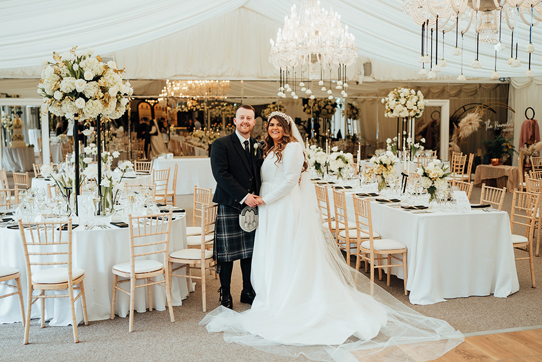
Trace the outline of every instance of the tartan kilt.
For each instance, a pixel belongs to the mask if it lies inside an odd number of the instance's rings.
[[[242,208],[237,209],[232,207],[220,204],[218,208],[215,227],[213,257],[218,262],[229,262],[240,259],[251,258],[253,253],[255,231],[250,232],[246,232],[242,230],[239,224],[239,218]]]

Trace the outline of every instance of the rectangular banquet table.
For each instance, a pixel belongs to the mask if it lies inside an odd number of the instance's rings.
[[[110,319],[113,280],[112,267],[117,264],[130,261],[129,229],[113,226],[109,229],[95,228],[91,230],[85,230],[81,227],[74,229],[72,234],[73,246],[73,266],[85,270],[84,282],[88,316],[90,321]],[[21,280],[24,299],[26,305],[27,284],[24,254],[20,231],[1,228],[0,249],[0,265],[15,267],[21,271]],[[46,320],[51,319],[50,325],[71,325],[71,313],[68,298],[46,300]],[[177,220],[173,221],[172,226],[170,244],[170,251],[178,250],[187,246],[186,233],[186,221],[185,214],[179,214]],[[0,323],[22,322],[18,297],[2,299],[0,311]],[[172,306],[182,306],[182,300],[188,296],[188,292],[186,279],[173,277],[172,282]],[[129,296],[123,293],[117,293],[116,314],[125,318],[129,312]],[[165,288],[160,287],[153,287],[153,306],[158,310],[166,310]],[[146,288],[138,288],[135,297],[135,310],[140,313],[145,312],[147,307]],[[81,303],[76,301],[76,316],[79,323],[83,321]],[[32,311],[32,318],[39,318],[39,303],[34,303]],[[4,286],[0,286],[0,296],[12,291]],[[163,262],[163,255],[152,255],[155,259]]]
[[[512,243],[508,213],[504,211],[485,212],[481,210],[474,210],[469,213],[441,212],[415,214],[404,210],[373,202],[371,208],[374,230],[381,234],[382,238],[388,238],[400,241],[407,246],[408,270],[407,288],[410,292],[409,297],[411,303],[425,305],[444,301],[449,298],[493,295],[497,297],[505,297],[518,291],[519,287]],[[392,272],[402,279],[402,268],[395,268]],[[349,213],[349,218],[355,215]]]
[[[519,167],[515,166],[509,166],[501,165],[497,166],[487,165],[479,165],[476,167],[474,184],[477,186],[481,186],[484,181],[490,179],[495,181],[497,188],[501,188],[506,187],[508,192],[513,192],[513,190],[518,188],[521,176]]]
[[[211,166],[209,157],[176,157],[172,159],[158,158],[153,161],[153,170],[165,169],[170,168],[169,183],[169,190],[172,190],[173,178],[175,164],[178,164],[178,172],[176,194],[178,195],[193,194],[195,185],[201,188],[210,188],[214,191],[216,187],[216,182],[212,174]]]

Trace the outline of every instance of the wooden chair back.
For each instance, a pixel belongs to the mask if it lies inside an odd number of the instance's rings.
[[[530,177],[536,179],[542,179],[542,171],[530,171],[529,176]]]
[[[483,183],[482,187],[480,199],[480,204],[490,204],[494,208],[500,210],[502,209],[502,207],[506,193],[506,187],[502,188],[503,189],[487,186]]]
[[[333,189],[333,194],[334,212],[335,218],[334,220],[336,233],[335,237],[338,245],[341,249],[346,249],[347,253],[347,256],[349,256],[349,246],[348,248],[345,242],[345,245],[341,245],[338,238],[339,234],[339,230],[347,230],[346,234],[348,237],[348,219],[346,201],[345,192],[339,190]],[[349,257],[346,261],[349,262]]]
[[[176,193],[177,184],[178,170],[178,164],[176,163],[174,168],[174,172],[172,182],[172,187],[173,195],[177,194]]]
[[[419,168],[423,166],[423,167],[427,167],[428,164],[432,161],[436,159],[436,157],[434,156],[428,157],[422,156],[417,158],[417,167]]]
[[[516,226],[522,230],[524,230],[524,235],[530,240],[532,240],[534,233],[534,227],[536,219],[536,214],[540,201],[540,194],[536,194],[531,192],[523,192],[515,190],[513,196],[512,209],[510,215],[511,234],[519,234],[514,232]]]
[[[13,172],[14,185],[20,189],[29,189],[30,187],[30,180],[29,173],[27,172]]]
[[[151,174],[152,167],[153,161],[145,161],[138,160],[134,161],[134,170],[135,172]]]
[[[362,198],[357,196],[353,196],[355,218],[358,240],[362,239],[361,238],[361,230],[364,230],[364,234],[368,234],[370,242],[371,252],[374,253],[374,244],[373,231],[371,211],[369,198]]]
[[[163,262],[165,269],[166,278],[169,279],[169,272],[167,267],[168,263],[169,248],[172,220],[172,211],[168,213],[162,213],[154,215],[136,216],[129,215],[130,251],[131,278],[136,278],[135,267],[136,259],[143,258],[153,255],[163,255]],[[151,246],[154,250],[149,249]]]
[[[170,168],[166,169],[158,170],[153,170],[153,183],[156,188],[156,194],[158,199],[162,198],[164,200],[160,202],[166,203],[167,199],[167,195],[169,182],[169,178]]]
[[[467,168],[463,176],[463,180],[464,179],[468,182],[470,182],[471,178],[472,168],[474,158],[474,154],[470,152],[467,167]]]
[[[453,179],[457,178],[456,177],[460,179],[463,178],[464,172],[465,171],[466,155],[459,155],[457,154],[453,156],[451,165],[450,170],[452,174]]]
[[[0,189],[0,211],[6,211],[14,209],[19,203],[18,188],[13,188],[15,189]]]
[[[194,186],[194,190],[193,213],[193,226],[198,226],[197,219],[200,219],[203,228],[203,208],[211,205],[212,201],[212,190],[210,187],[209,189],[199,188],[196,186]],[[205,234],[209,231],[204,230]]]
[[[42,164],[37,164],[33,163],[34,175],[36,177],[41,177],[41,167],[44,165]]]
[[[527,192],[536,193],[541,193],[542,191],[542,179],[538,179],[530,177],[526,177],[526,190]]]
[[[532,170],[535,171],[542,171],[542,157],[537,157],[531,156],[530,159],[531,157]]]
[[[470,199],[474,185],[473,182],[467,182],[463,181],[453,180],[452,183],[452,187],[457,187],[458,191],[464,191],[467,195],[468,199],[470,200]]]
[[[317,199],[317,203],[320,214],[322,221],[327,223],[330,231],[334,229],[333,228],[332,223],[333,217],[331,213],[329,202],[329,197],[328,190],[327,186],[315,184],[315,188]]]
[[[9,184],[6,171],[4,170],[6,169],[2,169],[1,171],[0,169],[0,188],[4,189],[8,189],[9,188]]]

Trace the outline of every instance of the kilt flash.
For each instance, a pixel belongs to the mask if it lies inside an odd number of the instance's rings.
[[[253,253],[255,231],[250,232],[246,232],[242,230],[239,224],[239,216],[241,212],[241,208],[237,209],[226,205],[219,205],[216,219],[214,240],[213,257],[217,262],[228,262],[240,259],[251,258]]]

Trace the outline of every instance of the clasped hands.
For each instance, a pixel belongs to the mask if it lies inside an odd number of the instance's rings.
[[[248,206],[252,207],[256,207],[265,203],[262,197],[258,196],[259,195],[248,194],[248,195],[245,200],[245,202]]]

